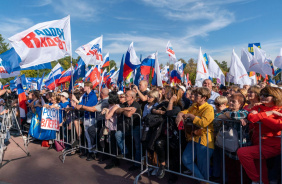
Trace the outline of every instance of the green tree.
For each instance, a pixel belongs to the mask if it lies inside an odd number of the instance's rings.
[[[5,39],[3,38],[1,34],[0,35],[0,54],[1,54],[7,51],[8,49],[9,51],[9,44],[7,43],[5,43]],[[4,79],[0,79],[0,82],[4,85],[8,82],[12,80],[14,78],[12,77]]]
[[[5,39],[3,38],[1,34],[0,35],[0,54],[1,54],[7,51],[8,49],[9,51],[9,44],[7,43],[5,43]]]

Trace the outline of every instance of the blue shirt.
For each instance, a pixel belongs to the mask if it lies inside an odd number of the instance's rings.
[[[61,102],[58,104],[60,108],[59,113],[59,119],[61,124],[63,120],[64,119],[62,118],[66,116],[66,112],[65,111],[63,112],[63,110],[60,109],[65,108],[68,106],[70,106],[70,105],[69,101],[67,101],[63,103]],[[62,114],[62,112],[63,113],[63,117]]]
[[[94,91],[92,90],[89,94],[85,93],[84,93],[82,97],[82,101],[78,104],[80,105],[89,106],[87,107],[92,107],[96,105],[98,101],[97,98],[97,97]],[[89,112],[85,111],[85,118],[89,118]],[[93,112],[90,113],[90,114],[93,119],[95,117],[95,113]]]
[[[220,94],[213,91],[211,91],[211,95],[209,99],[207,101],[208,104],[212,105],[215,110],[215,107],[214,102],[217,97],[221,95]]]

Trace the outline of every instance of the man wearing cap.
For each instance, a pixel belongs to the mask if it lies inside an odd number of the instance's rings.
[[[210,90],[211,94],[210,98],[207,100],[208,105],[209,103],[215,110],[215,106],[214,102],[217,97],[220,96],[219,94],[213,91],[212,90],[212,81],[209,79],[205,79],[203,82],[202,86],[208,88]]]

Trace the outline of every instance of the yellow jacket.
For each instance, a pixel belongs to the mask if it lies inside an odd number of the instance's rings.
[[[199,142],[199,138],[201,137],[201,142],[199,143],[207,147],[207,126],[208,128],[208,147],[214,149],[214,139],[213,132],[214,130],[213,125],[214,115],[214,111],[213,107],[206,102],[206,103],[202,104],[204,105],[198,106],[196,103],[192,104],[192,106],[186,110],[182,111],[182,113],[187,114],[189,113],[194,115],[196,116],[194,120],[193,119],[193,124],[194,124],[200,127],[203,127],[203,131],[202,129],[203,134],[202,136],[196,136],[194,137],[194,141],[198,143]]]

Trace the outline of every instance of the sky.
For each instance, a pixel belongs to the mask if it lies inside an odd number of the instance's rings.
[[[164,64],[169,61],[169,56],[165,53],[167,43],[170,39],[173,48],[178,59],[182,58],[187,61],[191,58],[197,59],[200,46],[202,51],[218,61],[226,61],[230,63],[233,48],[240,58],[242,48],[247,49],[249,43],[261,43],[262,49],[266,51],[268,57],[274,60],[282,46],[282,34],[281,13],[282,0],[276,0],[267,1],[259,0],[39,0],[31,0],[27,1],[19,0],[12,0],[6,1],[2,0],[0,3],[0,33],[8,43],[8,38],[38,23],[48,21],[60,19],[68,15],[71,17],[72,51],[74,59],[79,56],[74,52],[79,46],[83,45],[100,36],[103,35],[103,56],[109,51],[111,60],[115,60],[118,66],[123,54],[125,54],[131,42],[134,42],[134,47],[138,57],[142,54],[143,59],[158,50],[159,62]]]

